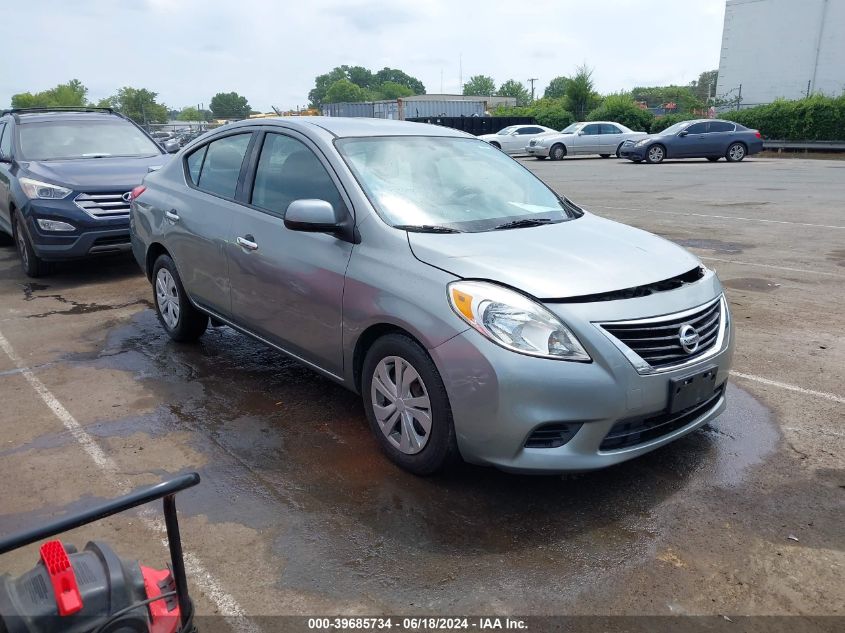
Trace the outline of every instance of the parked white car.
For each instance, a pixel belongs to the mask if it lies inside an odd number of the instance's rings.
[[[522,154],[526,153],[525,147],[533,140],[541,135],[558,133],[553,129],[538,125],[512,125],[504,128],[495,134],[490,134],[480,135],[478,138],[487,142],[508,154]]]
[[[569,155],[597,154],[606,159],[614,154],[618,157],[621,146],[625,141],[630,139],[634,140],[646,136],[646,132],[636,132],[617,122],[603,121],[573,123],[559,133],[543,135],[530,140],[524,150],[528,154],[542,160],[548,157],[554,160],[560,160]]]

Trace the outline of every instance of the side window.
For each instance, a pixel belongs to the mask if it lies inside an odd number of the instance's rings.
[[[601,134],[605,135],[616,134],[620,134],[623,132],[618,127],[612,124],[601,124]]]
[[[193,152],[187,157],[186,161],[190,180],[194,185],[198,185],[200,176],[200,171],[204,161],[208,146],[204,144],[204,146]]]
[[[709,132],[733,132],[735,129],[735,124],[733,123],[722,121],[711,121],[709,125]]]
[[[583,131],[585,135],[596,135],[600,134],[600,124],[590,124],[583,127]]]
[[[12,142],[12,128],[4,123],[0,123],[0,154],[7,158],[11,158]]]
[[[318,199],[330,202],[335,209],[346,208],[334,183],[318,158],[305,144],[291,137],[275,133],[268,133],[265,138],[256,170],[251,202],[255,206],[283,215],[292,201],[300,199]]]
[[[251,133],[244,133],[225,137],[208,144],[202,164],[197,185],[199,189],[228,198],[234,198],[241,169],[245,154],[251,138]]]
[[[525,127],[520,129],[519,134],[526,135],[537,134],[542,132],[541,128],[535,127]]]
[[[708,122],[700,122],[691,125],[685,129],[690,134],[702,134],[707,132],[707,128]]]

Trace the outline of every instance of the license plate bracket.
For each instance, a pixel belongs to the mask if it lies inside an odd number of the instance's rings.
[[[712,366],[687,376],[670,380],[669,413],[673,414],[695,406],[707,400],[714,394],[716,387],[717,367]]]

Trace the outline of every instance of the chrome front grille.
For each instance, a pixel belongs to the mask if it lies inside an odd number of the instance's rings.
[[[646,319],[600,323],[600,328],[610,335],[611,339],[635,366],[640,373],[651,373],[673,369],[713,355],[721,348],[726,327],[726,307],[722,296],[714,301],[699,307],[679,313]],[[689,336],[691,327],[698,336],[697,344],[692,346],[688,338],[682,341],[682,331]]]
[[[128,217],[129,213],[130,205],[129,201],[123,198],[128,192],[123,191],[111,193],[94,193],[90,194],[86,193],[79,194],[74,200],[77,206],[90,215],[96,218],[103,219]]]

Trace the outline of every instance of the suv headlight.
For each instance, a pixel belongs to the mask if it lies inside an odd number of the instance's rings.
[[[62,199],[68,196],[72,190],[67,188],[52,184],[43,182],[28,178],[22,177],[19,182],[27,198],[32,199]]]
[[[539,303],[517,292],[493,283],[478,281],[457,281],[448,285],[449,302],[456,314],[488,339],[501,346],[516,352],[545,358],[575,361],[591,361],[590,357],[572,332],[552,313]]]

